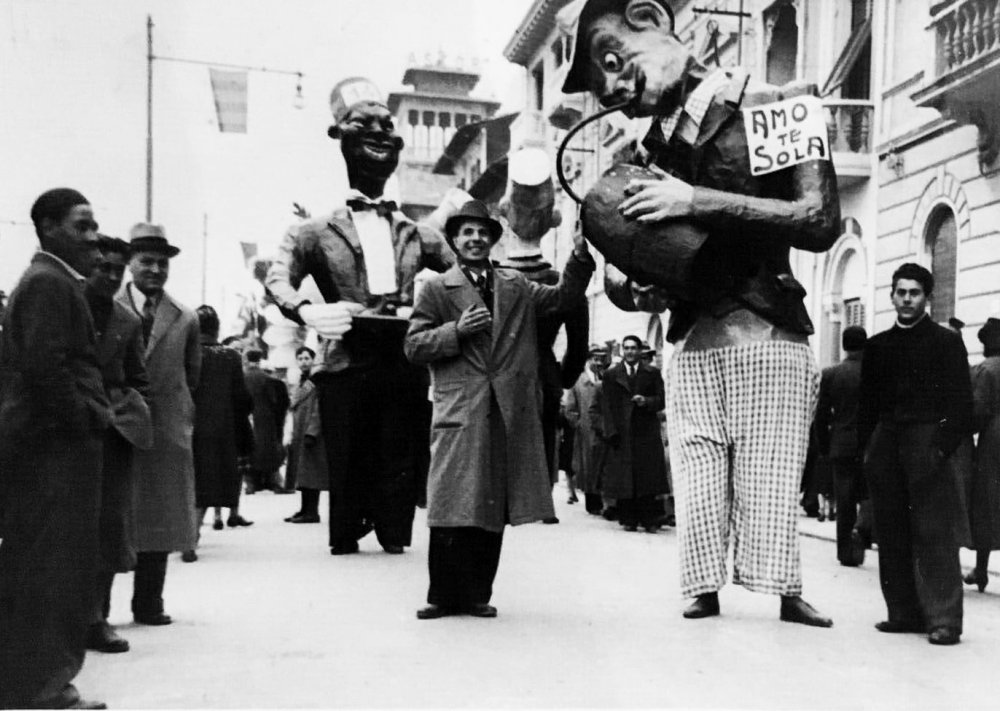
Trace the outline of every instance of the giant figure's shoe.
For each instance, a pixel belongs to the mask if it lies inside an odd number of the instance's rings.
[[[823,616],[810,605],[798,596],[781,596],[780,620],[784,621],[825,628],[832,627],[833,623],[832,619]]]
[[[720,615],[720,608],[717,591],[698,595],[695,599],[683,612],[683,617],[690,619],[697,619]]]

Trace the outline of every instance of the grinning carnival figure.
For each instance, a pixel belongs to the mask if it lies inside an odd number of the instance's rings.
[[[628,168],[615,196],[606,192],[583,210],[585,235],[629,277],[648,284],[662,275],[672,318],[666,338],[676,345],[668,371],[668,427],[681,545],[682,593],[693,600],[683,616],[696,619],[719,614],[718,590],[727,582],[726,553],[731,538],[734,551],[733,581],[753,591],[780,595],[780,619],[825,628],[833,623],[800,598],[802,583],[796,518],[798,493],[818,386],[818,371],[806,339],[814,331],[803,304],[804,289],[790,272],[789,249],[828,250],[839,232],[837,181],[827,153],[766,174],[752,171],[742,109],[816,93],[813,86],[792,84],[781,87],[754,84],[740,69],[709,70],[699,64],[675,33],[673,11],[667,0],[586,0],[577,24],[573,62],[562,90],[566,93],[589,91],[606,107],[618,106],[628,116],[654,119],[642,146],[648,151],[649,169]],[[655,252],[640,263],[612,258],[616,250],[629,252],[636,235],[649,237]],[[621,227],[611,240],[599,231],[617,220]]]

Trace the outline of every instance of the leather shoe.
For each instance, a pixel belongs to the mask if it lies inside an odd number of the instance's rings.
[[[194,562],[198,560],[197,552],[193,550],[187,550],[182,552],[181,557],[182,561],[188,563]]]
[[[219,531],[217,530],[222,530],[224,529],[224,525],[222,520],[220,519],[215,519],[215,520],[213,524],[213,529]]]
[[[239,515],[234,516],[230,516],[227,520],[227,525],[230,527],[247,527],[253,525],[253,522],[246,519]]]
[[[943,627],[937,627],[931,630],[928,636],[929,643],[936,645],[954,645],[960,643],[960,634],[952,628],[941,626]]]
[[[624,525],[624,530],[627,532],[636,532],[638,529],[637,525],[629,524],[631,525]]]
[[[913,620],[904,619],[900,620],[887,620],[876,623],[875,627],[878,631],[886,633],[922,633],[926,631],[926,627],[925,623],[919,620]]]
[[[712,592],[698,595],[695,599],[682,613],[684,618],[691,619],[698,619],[713,616],[718,616],[720,613],[720,607],[717,592]]]
[[[497,615],[497,610],[494,606],[484,603],[478,603],[468,606],[464,611],[465,613],[471,616],[483,618],[495,618]]]
[[[64,690],[53,697],[49,697],[43,700],[34,700],[25,705],[25,708],[32,709],[106,709],[107,705],[103,702],[82,699],[74,685],[68,683]]]
[[[832,627],[833,623],[832,619],[822,616],[810,605],[798,596],[781,596],[780,619],[784,621],[825,628]]]
[[[160,626],[172,624],[172,618],[162,612],[146,613],[135,613],[134,611],[133,616],[135,623],[144,625],[155,626]]]
[[[543,525],[544,524],[557,524],[559,523],[559,519],[557,517],[553,516],[553,517],[546,518],[542,520]]]
[[[87,631],[86,644],[86,649],[107,653],[121,653],[129,651],[130,647],[128,641],[117,635],[112,627],[106,622],[101,622],[90,626]]]
[[[347,541],[349,542],[335,544],[331,548],[331,555],[342,555],[355,554],[359,552],[359,546],[357,541]]]
[[[388,554],[398,555],[404,553],[404,547],[399,545],[384,545],[383,548],[384,552]]]
[[[659,525],[645,525],[643,527],[646,532],[654,534],[658,533],[659,529]]]
[[[285,519],[285,521],[297,524],[305,524],[318,523],[320,522],[320,518],[318,514],[303,514],[299,513]]]
[[[454,608],[432,604],[430,604],[425,607],[418,610],[416,614],[417,618],[421,620],[436,619],[443,617],[455,615],[459,613]]]

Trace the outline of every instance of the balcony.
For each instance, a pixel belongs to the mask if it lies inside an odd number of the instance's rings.
[[[984,173],[994,165],[1000,152],[997,136],[1000,124],[995,108],[1000,100],[1000,0],[953,0],[933,6],[930,27],[935,39],[932,72],[927,72],[928,82],[910,96],[918,105],[938,109],[946,117],[961,123],[974,124],[979,130],[979,167]]]
[[[546,139],[547,122],[544,115],[541,111],[533,111],[525,110],[510,124],[510,147],[512,151],[525,147],[547,148]]]
[[[872,132],[874,109],[873,102],[866,100],[840,99],[829,99],[824,101],[830,146],[839,186],[846,187],[862,182],[870,178],[872,173]]]

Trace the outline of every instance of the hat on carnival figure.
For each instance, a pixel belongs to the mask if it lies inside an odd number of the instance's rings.
[[[529,209],[550,208],[554,203],[554,189],[551,177],[551,160],[547,152],[540,148],[523,148],[509,155],[508,160],[508,175],[510,182],[508,200],[519,207]]]
[[[378,87],[369,79],[362,77],[351,77],[338,82],[333,88],[330,95],[330,108],[335,124],[339,123],[355,105],[362,103],[386,104],[385,99]]]
[[[562,89],[564,95],[589,91],[587,79],[590,61],[590,57],[587,45],[587,33],[579,30],[587,27],[592,20],[603,14],[624,11],[629,0],[575,0],[557,13],[557,23],[569,31],[570,43],[573,47],[571,67],[567,73]],[[675,16],[672,8],[667,0],[654,0],[664,8],[673,24]]]
[[[445,237],[454,250],[453,239],[462,222],[470,220],[480,221],[486,224],[490,232],[491,244],[495,245],[502,235],[503,228],[500,222],[492,218],[486,205],[482,201],[473,199],[462,205],[460,209],[449,217],[445,224]]]
[[[164,254],[169,257],[175,257],[181,250],[167,241],[163,226],[141,222],[134,225],[129,231],[129,246],[132,254],[139,252],[155,252]]]

